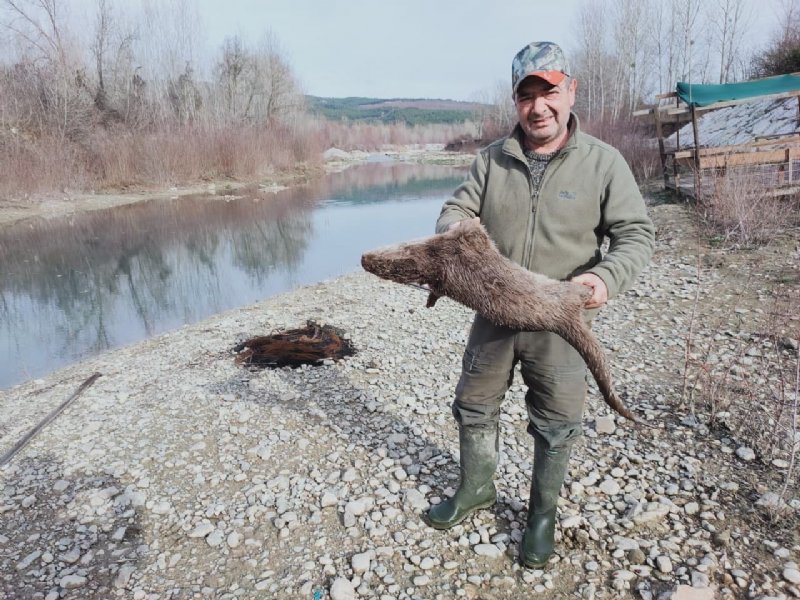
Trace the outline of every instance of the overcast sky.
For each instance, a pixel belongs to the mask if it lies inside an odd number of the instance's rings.
[[[253,42],[268,28],[274,33],[307,93],[320,96],[419,97],[469,100],[490,89],[499,81],[509,82],[511,60],[516,52],[530,41],[550,39],[569,49],[573,43],[572,31],[580,0],[389,0],[196,0],[210,48],[218,48],[225,36],[237,33]],[[767,6],[778,0],[752,0],[752,5],[762,7],[755,14],[754,30],[764,38],[772,25],[773,13]]]

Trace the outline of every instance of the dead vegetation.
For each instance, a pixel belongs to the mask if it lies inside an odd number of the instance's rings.
[[[772,516],[784,513],[788,503],[800,490],[797,468],[797,454],[800,449],[800,425],[798,411],[800,400],[800,297],[800,278],[797,267],[800,257],[797,199],[769,195],[753,180],[734,175],[718,179],[714,193],[697,203],[697,261],[693,308],[689,327],[685,335],[685,359],[683,367],[682,402],[699,420],[715,431],[728,452],[751,449],[763,472],[755,486],[760,495],[758,499]],[[712,270],[719,276],[713,278],[708,275]]]

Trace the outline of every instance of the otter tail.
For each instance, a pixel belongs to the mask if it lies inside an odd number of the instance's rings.
[[[639,424],[645,424],[627,407],[614,388],[607,359],[604,351],[596,337],[583,319],[579,318],[568,323],[564,331],[556,332],[575,348],[584,360],[589,370],[592,374],[604,399],[609,406],[619,414],[632,421]]]

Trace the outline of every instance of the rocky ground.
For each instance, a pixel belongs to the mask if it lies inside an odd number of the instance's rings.
[[[0,598],[297,598],[301,599],[394,598],[783,598],[800,597],[800,546],[797,537],[798,499],[793,485],[770,507],[792,467],[790,455],[768,456],[748,438],[765,406],[740,408],[731,397],[715,409],[713,424],[705,401],[712,379],[698,379],[693,401],[681,403],[687,335],[694,339],[688,375],[712,372],[716,363],[737,366],[726,385],[736,391],[745,382],[770,381],[765,342],[760,355],[740,351],[739,338],[755,339],[768,315],[766,283],[742,289],[755,275],[745,267],[757,258],[797,298],[798,236],[783,239],[779,248],[732,254],[709,248],[698,263],[698,239],[683,205],[657,204],[651,210],[659,228],[658,253],[633,290],[612,302],[594,325],[610,354],[616,380],[625,398],[654,428],[636,427],[612,417],[592,386],[582,441],[576,446],[561,499],[558,554],[545,569],[527,571],[516,563],[516,548],[524,521],[532,454],[519,376],[504,404],[498,504],[445,533],[426,527],[420,513],[453,491],[458,475],[457,435],[449,411],[471,313],[446,299],[425,310],[423,292],[382,281],[359,272],[246,307],[101,356],[0,394],[0,453],[6,450],[95,371],[103,376],[0,471]],[[279,328],[302,326],[308,318],[346,329],[359,352],[351,358],[318,367],[251,371],[236,365],[231,349],[239,340]],[[789,369],[796,359],[796,303],[779,352]]]

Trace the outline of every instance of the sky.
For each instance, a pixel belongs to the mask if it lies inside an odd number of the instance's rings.
[[[509,81],[511,60],[518,50],[533,40],[546,39],[565,44],[569,41],[570,25],[581,0],[499,0],[491,3],[484,0],[226,0],[198,0],[197,4],[210,46],[218,47],[226,35],[238,33],[245,39],[256,40],[266,28],[274,33],[306,92],[313,95],[337,97],[351,96],[411,98],[415,97],[475,100],[476,95],[489,90],[499,81]]]
[[[268,29],[273,32],[306,93],[319,96],[342,97],[351,96],[412,98],[417,97],[463,100],[483,100],[501,82],[509,82],[511,60],[519,49],[534,40],[552,40],[568,49],[573,45],[572,32],[581,0],[379,0],[188,0],[197,6],[209,46],[217,49],[226,36],[239,33],[245,40],[255,41]],[[766,5],[779,0],[747,0],[754,10],[753,36],[765,39],[774,16]]]

